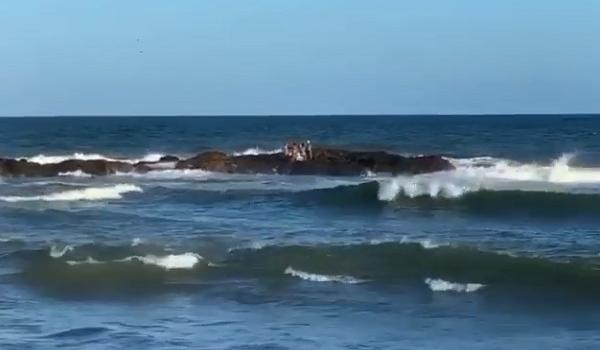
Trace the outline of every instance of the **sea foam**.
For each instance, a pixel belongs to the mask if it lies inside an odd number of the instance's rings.
[[[187,252],[188,253],[176,254],[172,254],[164,256],[149,255],[143,256],[137,256],[127,257],[121,261],[139,261],[145,264],[158,266],[168,270],[173,269],[190,269],[192,268],[201,261],[205,259],[198,254]]]
[[[391,201],[400,196],[412,198],[425,196],[435,198],[457,198],[469,193],[482,190],[497,191],[529,191],[566,192],[577,186],[583,187],[600,186],[600,168],[579,168],[568,166],[574,154],[564,154],[549,165],[529,164],[522,164],[508,160],[489,157],[480,157],[465,159],[450,159],[457,169],[452,170],[411,176],[399,176],[389,179],[380,180],[378,198],[383,201]]]
[[[29,157],[18,157],[21,159],[40,164],[54,164],[69,160],[96,160],[117,161],[126,162],[134,164],[142,161],[147,162],[157,162],[165,154],[157,153],[150,153],[140,158],[126,159],[122,159],[110,157],[101,154],[93,153],[89,154],[76,152],[76,153],[64,155],[47,155],[41,154]]]
[[[32,196],[0,196],[0,200],[7,202],[45,201],[51,202],[54,201],[88,201],[112,199],[118,199],[122,198],[122,194],[130,192],[142,192],[142,190],[139,186],[128,184],[119,184],[114,186],[104,187],[92,187],[81,189],[64,191],[42,195]]]
[[[62,248],[58,248],[58,247],[53,245],[50,249],[49,255],[53,258],[59,258],[63,256],[68,252],[75,250],[72,246],[68,245],[63,246]]]
[[[257,147],[252,147],[240,152],[233,152],[232,155],[236,156],[251,155],[268,154],[272,154],[281,153],[282,149],[265,150],[261,148]]]
[[[90,174],[86,173],[81,170],[75,170],[77,171],[63,172],[62,172],[57,175],[61,176],[78,177],[90,178],[93,176]]]
[[[284,273],[291,276],[299,278],[305,280],[315,282],[334,282],[348,284],[353,284],[362,283],[366,281],[359,279],[351,276],[339,275],[324,275],[306,272],[305,271],[297,270],[290,266],[285,269]]]
[[[460,283],[450,282],[442,279],[438,279],[426,278],[425,282],[433,292],[444,292],[446,291],[472,293],[486,286],[484,284],[474,283]]]

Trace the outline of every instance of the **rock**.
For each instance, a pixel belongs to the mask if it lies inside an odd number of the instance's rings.
[[[177,156],[169,155],[164,155],[166,156],[162,156],[158,161],[159,162],[177,162],[180,160]]]
[[[200,169],[218,172],[233,172],[234,168],[230,161],[232,159],[227,154],[222,152],[216,151],[208,151],[210,152],[205,152],[188,159],[177,162],[175,166],[176,169]]]
[[[342,176],[358,176],[368,171],[379,173],[404,174],[419,174],[454,169],[451,163],[442,157],[436,155],[413,157],[406,157],[381,151],[375,152],[352,151],[324,148],[313,148],[313,159],[305,161],[299,161],[293,162],[282,153],[234,156],[218,151],[205,152],[188,159],[182,160],[174,156],[164,156],[157,162],[141,162],[134,165],[126,162],[101,160],[69,160],[54,164],[41,164],[20,160],[0,158],[0,176],[36,176],[48,177],[70,172],[79,171],[93,175],[107,175],[117,173],[137,172],[143,173],[165,169],[164,164],[171,168],[173,162],[176,169],[199,169],[216,172],[253,174],[257,173],[266,174],[315,175]]]
[[[67,160],[59,163],[49,164],[41,164],[24,160],[6,159],[0,159],[0,175],[5,176],[47,177],[57,176],[63,173],[67,173],[79,171],[92,175],[106,175],[113,174],[117,172],[121,172],[125,173],[130,172],[134,169],[132,164],[124,162],[100,160]]]
[[[252,155],[230,156],[221,152],[207,152],[177,163],[176,168],[199,169],[218,172],[241,173],[261,173],[266,174],[270,173],[300,175],[358,176],[368,171],[374,172],[397,174],[403,173],[410,174],[424,173],[454,169],[449,161],[440,156],[407,157],[383,152],[361,152],[322,148],[313,150],[313,159],[305,161],[293,162],[281,153]]]

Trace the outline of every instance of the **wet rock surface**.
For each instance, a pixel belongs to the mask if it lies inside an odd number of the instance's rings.
[[[50,164],[40,164],[23,160],[0,158],[0,176],[50,177],[79,171],[87,174],[100,176],[118,173],[138,172],[143,173],[167,168],[182,169],[199,169],[216,172],[250,174],[258,173],[264,174],[315,175],[340,176],[357,176],[367,172],[399,174],[420,174],[453,169],[452,163],[440,156],[436,155],[408,157],[381,151],[355,151],[327,148],[313,148],[313,158],[303,161],[293,161],[282,153],[234,156],[220,151],[212,151],[204,152],[190,158],[182,160],[175,156],[163,156],[158,162],[141,162],[134,164],[122,161],[96,160],[67,160],[62,162]]]

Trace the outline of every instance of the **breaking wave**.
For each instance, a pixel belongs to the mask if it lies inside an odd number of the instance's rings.
[[[285,269],[284,273],[291,276],[299,278],[305,280],[315,282],[334,282],[348,284],[353,284],[362,283],[366,281],[364,280],[358,279],[351,276],[339,275],[324,275],[306,272],[299,270],[297,270],[290,266]]]
[[[488,157],[481,157],[465,159],[451,159],[457,169],[449,171],[411,176],[399,176],[381,181],[378,194],[378,198],[383,201],[391,201],[401,196],[412,198],[421,197],[444,198],[458,198],[470,193],[481,191],[511,191],[600,194],[600,168],[580,168],[568,166],[574,154],[564,154],[550,165],[522,164],[507,160]]]
[[[221,253],[206,249],[173,251],[165,248],[126,244],[118,246],[92,244],[54,248],[54,254],[48,254],[48,249],[32,250],[17,246],[14,252],[0,256],[2,263],[19,262],[21,271],[18,275],[27,283],[37,288],[50,289],[59,292],[75,288],[77,292],[90,293],[144,289],[148,292],[201,283],[246,279],[270,281],[284,281],[292,277],[312,282],[326,282],[359,285],[364,282],[376,285],[381,283],[419,285],[426,283],[432,291],[473,292],[483,289],[491,291],[505,288],[564,292],[574,292],[581,296],[599,297],[600,293],[600,268],[590,260],[581,260],[560,262],[543,258],[517,256],[480,250],[463,246],[442,246],[425,248],[419,243],[390,242],[377,244],[305,245],[276,246],[270,245],[252,248],[225,249]]]
[[[53,258],[59,258],[66,254],[66,253],[71,251],[74,249],[73,247],[69,245],[65,245],[65,246],[61,248],[57,248],[59,247],[53,245],[50,249],[50,251],[49,255]]]
[[[88,201],[112,199],[118,199],[122,198],[122,194],[130,192],[142,192],[142,190],[139,186],[128,184],[119,184],[114,186],[104,187],[92,187],[81,189],[64,191],[42,195],[28,196],[0,196],[0,201],[11,202],[44,201],[52,202],[53,201]]]
[[[264,149],[257,147],[252,147],[240,152],[233,152],[232,154],[235,156],[253,155],[266,154],[273,154],[280,153],[283,151],[280,149],[264,150]]]
[[[64,172],[57,174],[60,176],[79,177],[85,178],[89,178],[93,177],[93,175],[86,173],[81,170],[78,170],[69,172]]]
[[[145,173],[137,173],[133,172],[127,173],[116,173],[117,176],[137,178],[143,179],[156,180],[165,180],[188,179],[206,179],[217,176],[212,172],[204,170],[198,169],[162,169],[160,170],[156,170]]]
[[[90,154],[77,152],[72,154],[64,155],[47,155],[41,154],[29,157],[18,157],[18,159],[23,159],[32,162],[42,164],[54,164],[69,160],[95,160],[118,161],[126,162],[134,164],[140,162],[157,162],[165,154],[155,153],[150,153],[141,158],[125,159],[109,157],[101,154],[92,153]]]
[[[151,265],[155,265],[163,268],[167,270],[176,269],[191,269],[202,260],[205,259],[200,255],[193,253],[187,252],[182,254],[171,254],[164,256],[149,255],[143,256],[134,256],[123,259],[123,261],[139,261],[145,264]]]
[[[454,292],[463,292],[470,293],[479,290],[486,286],[478,283],[459,283],[446,281],[442,279],[436,279],[428,278],[424,281],[429,287],[432,291],[437,292],[453,291]]]

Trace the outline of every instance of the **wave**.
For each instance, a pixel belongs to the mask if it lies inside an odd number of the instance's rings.
[[[600,192],[600,168],[580,168],[568,166],[575,155],[565,154],[547,166],[535,164],[522,164],[507,160],[489,157],[481,157],[465,159],[451,159],[452,163],[456,166],[456,170],[411,176],[399,176],[381,181],[378,198],[383,201],[391,201],[401,196],[412,198],[420,197],[445,198],[458,198],[470,193],[481,191],[510,191],[599,194]]]
[[[369,243],[373,245],[388,243],[396,243],[396,242],[404,244],[409,244],[409,243],[421,245],[422,248],[427,249],[432,249],[450,245],[449,243],[445,243],[435,242],[430,239],[411,239],[403,235],[399,242],[395,238],[385,239],[378,239],[370,240]]]
[[[479,283],[459,283],[446,281],[442,279],[436,279],[428,278],[424,281],[429,287],[432,291],[437,292],[453,291],[454,292],[464,292],[469,293],[477,291],[486,286]]]
[[[279,149],[266,150],[258,147],[252,147],[240,152],[233,152],[232,155],[236,156],[253,155],[268,154],[272,154],[281,153],[282,151],[279,147]]]
[[[74,328],[54,333],[44,336],[44,338],[80,338],[84,337],[93,336],[110,331],[110,328],[100,327],[83,327],[81,328]]]
[[[119,184],[114,186],[104,187],[91,187],[83,189],[64,191],[42,195],[30,196],[0,196],[0,201],[11,202],[46,201],[50,202],[55,201],[88,201],[112,199],[118,199],[122,198],[122,194],[132,192],[142,192],[142,190],[139,186],[128,184]]]
[[[552,192],[548,190],[489,190],[483,189],[465,193],[457,197],[423,195],[417,196],[407,196],[402,193],[388,187],[385,180],[367,182],[356,185],[344,185],[331,188],[310,190],[292,194],[292,201],[296,204],[302,206],[329,208],[333,210],[355,211],[365,214],[372,212],[379,212],[387,207],[407,209],[426,210],[442,210],[459,211],[481,215],[529,215],[543,217],[597,217],[600,213],[600,192],[589,193],[573,190],[569,192]],[[386,197],[381,194],[386,191],[391,191],[390,195]]]
[[[135,289],[162,290],[178,286],[235,279],[274,280],[284,281],[292,277],[314,282],[327,282],[349,284],[371,283],[422,285],[424,281],[432,291],[474,292],[480,290],[543,290],[547,292],[571,292],[581,296],[600,297],[600,268],[591,260],[555,261],[539,257],[526,257],[485,251],[463,246],[441,246],[427,249],[418,243],[389,243],[376,244],[268,246],[228,250],[224,246],[222,252],[204,250],[180,252],[127,244],[120,246],[108,246],[93,244],[75,246],[51,257],[47,250],[22,250],[0,257],[3,260],[19,261],[21,268],[19,275],[24,282],[39,288],[59,291],[74,289],[89,293]]]
[[[122,173],[118,172],[115,174],[116,176],[136,178],[154,180],[166,180],[189,179],[207,179],[212,178],[217,176],[217,174],[209,171],[198,169],[159,169],[161,170],[156,170],[145,173],[137,173],[133,172],[129,173]]]
[[[75,170],[77,171],[66,172],[62,172],[58,174],[58,176],[62,176],[77,177],[89,178],[93,177],[93,175],[86,173],[80,170]]]
[[[74,266],[84,264],[99,264],[103,263],[99,261],[92,258],[93,257],[88,257],[84,260],[67,260],[66,263],[71,266]]]
[[[89,154],[76,152],[76,153],[64,155],[48,155],[40,154],[29,157],[16,157],[19,159],[28,160],[26,161],[42,164],[54,164],[69,160],[96,160],[117,161],[126,162],[134,164],[140,162],[156,162],[165,154],[155,153],[150,153],[141,158],[135,158],[131,159],[123,158],[115,158],[106,156],[101,154],[93,153]]]
[[[66,260],[66,264],[73,266],[75,265],[90,264],[123,263],[124,262],[140,262],[147,265],[152,265],[160,267],[166,270],[183,269],[193,269],[200,261],[204,260],[202,256],[194,253],[184,253],[182,254],[171,254],[164,256],[149,255],[143,256],[132,256],[117,260],[107,261],[100,261],[88,256],[85,260]],[[57,258],[60,257],[59,255],[51,257]]]
[[[362,283],[366,281],[364,280],[358,279],[351,276],[339,275],[324,275],[306,272],[299,270],[297,270],[290,266],[285,269],[284,273],[291,276],[299,278],[305,280],[315,282],[334,282],[346,284],[353,284]]]
[[[50,249],[49,255],[53,258],[59,258],[63,256],[68,252],[73,251],[74,248],[72,246],[68,245],[63,246],[62,248],[58,248],[58,247],[53,245]]]
[[[145,256],[134,256],[123,259],[123,261],[139,261],[145,264],[158,266],[168,270],[175,269],[190,269],[197,265],[201,261],[205,259],[201,256],[194,253],[187,252],[182,254],[171,254],[164,256],[147,255]]]

